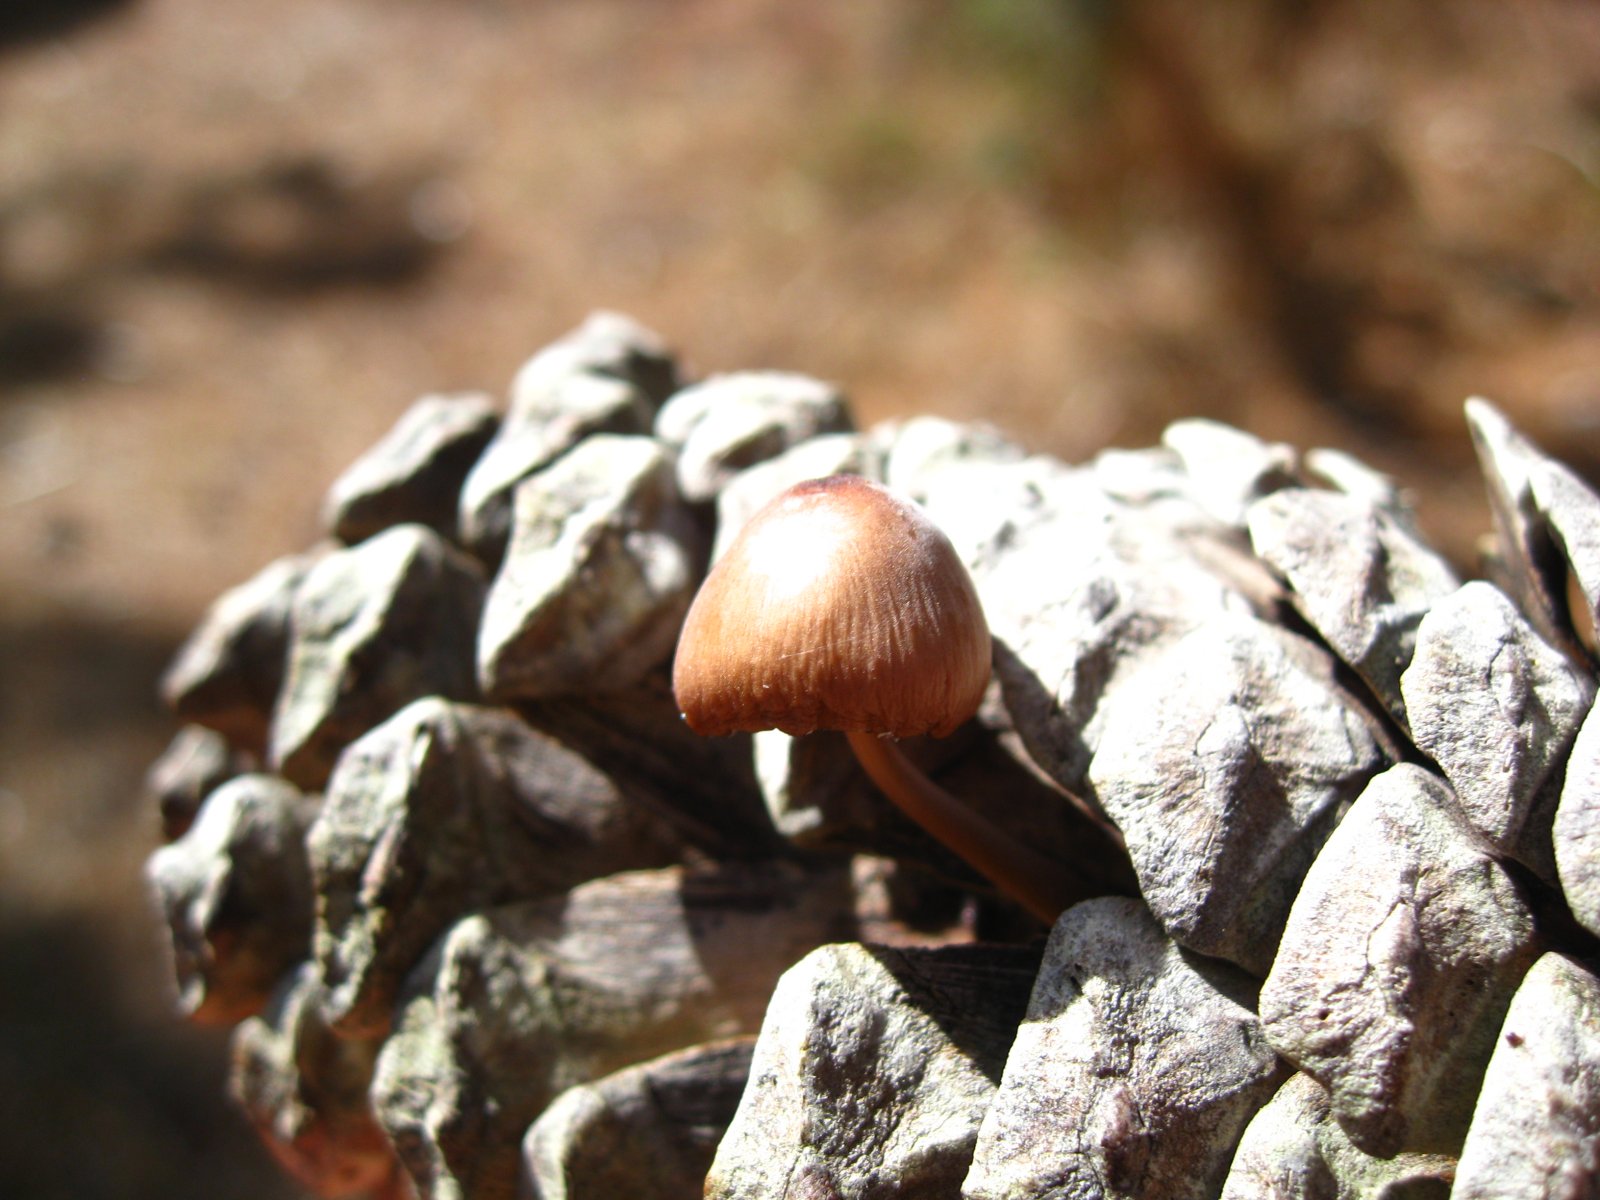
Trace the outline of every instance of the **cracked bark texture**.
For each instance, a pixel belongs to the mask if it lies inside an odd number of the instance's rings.
[[[1537,1197],[1575,1197],[1594,1194],[1600,1187],[1600,982],[1590,970],[1565,956],[1552,954],[1543,957],[1528,973],[1511,1004],[1491,1058],[1458,1169],[1454,1196],[1461,1200],[1533,1200]]]
[[[307,842],[318,895],[313,948],[323,987],[323,1011],[339,1032],[355,1037],[385,1032],[401,981],[438,936],[465,911],[563,892],[584,881],[631,869],[666,865],[683,858],[686,842],[667,822],[633,800],[597,766],[506,712],[432,698],[415,702],[357,741],[341,757]]]
[[[1221,1200],[1363,1200],[1383,1198],[1446,1196],[1455,1176],[1456,1160],[1450,1155],[1403,1153],[1384,1159],[1357,1149],[1331,1115],[1328,1092],[1309,1076],[1296,1073],[1254,1117],[1244,1133],[1221,1192]]]
[[[1467,822],[1446,783],[1418,767],[1400,764],[1375,780],[1357,800],[1309,872],[1285,933],[1284,946],[1261,990],[1260,1011],[1267,1038],[1278,1051],[1329,1090],[1333,1116],[1357,1148],[1383,1158],[1405,1150],[1458,1154],[1497,1029],[1523,974],[1538,956],[1541,939],[1519,889]]]
[[[527,1128],[561,1091],[674,1049],[749,1032],[759,1027],[774,983],[784,969],[818,943],[851,933],[847,880],[836,871],[813,876],[770,864],[694,872],[675,869],[625,873],[581,885],[564,896],[487,909],[455,924],[418,965],[399,1000],[394,1028],[378,1059],[372,1093],[379,1117],[424,1195],[445,1200],[500,1200],[514,1193],[518,1146]]]
[[[780,1200],[785,1197],[828,1196],[845,1200],[901,1194],[956,1200],[969,1165],[982,1118],[991,1101],[1037,965],[1037,954],[1022,948],[978,947],[903,949],[852,944],[825,947],[804,958],[783,976],[775,990],[755,1048],[749,1086],[706,1179],[706,1200]]]
[[[275,771],[308,791],[323,788],[341,751],[359,736],[413,700],[431,696],[470,700],[478,693],[471,659],[484,587],[480,566],[423,525],[400,525],[349,549],[331,553],[314,564],[296,590],[290,614],[288,664],[273,716],[269,761]]]
[[[1285,1076],[1285,1068],[1263,1037],[1255,1013],[1255,981],[1229,965],[1188,955],[1166,936],[1144,905],[1132,898],[1085,901],[1064,913],[1052,932],[1022,1025],[1011,1048],[997,1095],[983,1120],[971,1171],[960,1194],[966,1200],[1008,1200],[1017,1196],[1195,1200],[1216,1195],[1244,1125]]]

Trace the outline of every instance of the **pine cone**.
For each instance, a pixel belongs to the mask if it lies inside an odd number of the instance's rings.
[[[1423,540],[1392,481],[1333,451],[1299,452],[1205,420],[1174,424],[1158,447],[1071,466],[1026,452],[992,430],[924,417],[858,432],[837,389],[793,374],[743,372],[690,383],[657,337],[624,317],[601,313],[524,365],[502,416],[483,395],[425,397],[329,491],[325,543],[274,565],[218,601],[163,680],[164,695],[187,726],[154,775],[170,837],[147,870],[170,924],[184,1012],[236,1024],[233,1091],[282,1162],[320,1196],[443,1197],[800,1197],[1346,1197],[1420,1186],[1472,1197],[1593,1195],[1600,1185],[1600,721],[1594,722],[1600,499],[1480,400],[1467,404],[1496,520],[1486,580],[1464,582]],[[698,738],[678,720],[667,676],[679,627],[710,560],[760,505],[792,483],[837,473],[869,476],[922,503],[971,570],[993,635],[995,676],[978,718],[951,739],[906,747],[916,763],[1089,894],[1046,930],[875,793],[835,735]]]

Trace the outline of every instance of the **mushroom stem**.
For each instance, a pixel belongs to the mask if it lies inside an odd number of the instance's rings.
[[[1001,891],[1048,925],[1053,923],[1063,910],[1089,895],[1074,879],[1069,868],[1040,854],[995,826],[935,783],[908,760],[892,739],[853,731],[846,736],[861,766],[884,794],[921,827],[992,882]]]

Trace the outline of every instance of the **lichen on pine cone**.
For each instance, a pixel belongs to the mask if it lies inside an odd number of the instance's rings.
[[[217,601],[162,681],[183,730],[151,773],[168,839],[146,870],[169,927],[183,1011],[235,1025],[233,1093],[282,1163],[318,1195],[451,1198],[863,1196],[1212,1198],[1369,1196],[1409,1187],[1475,1198],[1596,1195],[1600,1179],[1600,717],[1594,721],[1600,498],[1478,399],[1467,404],[1497,528],[1485,580],[1464,581],[1423,539],[1394,484],[1344,454],[1278,446],[1207,420],[1175,423],[1158,446],[1071,465],[1027,452],[989,428],[924,417],[858,430],[838,389],[792,373],[742,371],[692,382],[658,338],[626,317],[600,313],[523,365],[502,413],[486,395],[425,396],[329,490],[325,542],[266,568]],[[793,483],[838,473],[866,475],[921,502],[970,568],[994,638],[994,680],[977,719],[950,739],[905,747],[921,765],[1012,835],[1106,892],[1065,911],[1048,935],[872,791],[837,735],[697,738],[679,721],[667,680],[678,628],[709,562],[762,503]],[[1106,855],[1108,823],[1127,853]]]

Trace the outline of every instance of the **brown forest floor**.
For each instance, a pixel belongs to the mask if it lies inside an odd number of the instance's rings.
[[[1145,445],[1175,416],[1212,415],[1274,438],[1353,449],[1415,488],[1425,526],[1466,566],[1486,520],[1459,413],[1465,395],[1493,396],[1534,436],[1592,476],[1600,469],[1600,8],[1584,0],[1092,4],[1079,0],[125,0],[19,0],[0,15],[0,1073],[0,1195],[24,1197],[287,1195],[220,1104],[219,1041],[167,1021],[161,963],[137,875],[157,829],[139,775],[172,731],[152,700],[154,677],[210,598],[274,557],[313,541],[322,489],[417,394],[466,386],[500,392],[523,357],[601,305],[630,312],[666,335],[699,371],[782,366],[842,383],[865,421],[917,411],[991,420],[1031,447],[1078,460],[1108,445]]]

